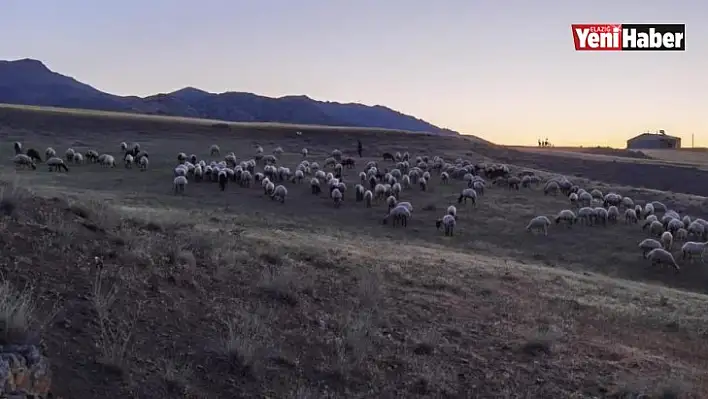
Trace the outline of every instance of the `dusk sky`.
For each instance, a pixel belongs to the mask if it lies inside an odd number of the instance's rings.
[[[683,137],[684,148],[691,145],[691,133],[695,133],[695,146],[708,146],[708,2],[693,0],[597,0],[590,2],[559,0],[356,0],[134,0],[112,1],[67,0],[2,0],[0,11],[0,59],[37,58],[51,69],[113,94],[147,95],[192,86],[213,92],[246,91],[269,96],[304,94],[319,100],[385,105],[435,124],[503,144],[535,145],[537,137],[547,137],[556,145],[602,145],[623,146],[626,139],[644,130],[666,129],[667,133]],[[653,23],[686,23],[686,52],[574,52],[570,23]]]

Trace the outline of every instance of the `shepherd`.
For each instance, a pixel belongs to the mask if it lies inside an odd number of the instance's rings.
[[[360,158],[362,157],[363,148],[362,144],[360,140],[356,140],[358,141],[357,151]]]

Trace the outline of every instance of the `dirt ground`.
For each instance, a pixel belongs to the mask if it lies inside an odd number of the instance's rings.
[[[365,161],[379,159],[384,151],[501,162],[566,174],[583,186],[629,195],[638,202],[659,200],[694,217],[708,217],[708,205],[700,184],[681,183],[683,167],[656,169],[639,163],[629,172],[610,162],[587,165],[585,160],[544,157],[480,143],[475,139],[418,135],[306,131],[299,137],[292,130],[261,127],[230,129],[129,120],[120,121],[1,110],[0,117],[1,153],[6,155],[1,174],[0,272],[17,289],[33,294],[35,310],[27,322],[26,338],[40,340],[54,366],[54,395],[66,398],[293,398],[346,397],[559,398],[708,397],[708,297],[706,264],[681,261],[681,273],[649,266],[636,246],[646,235],[638,225],[620,223],[606,227],[551,227],[547,237],[523,231],[530,218],[542,214],[550,216],[571,205],[561,196],[545,196],[540,186],[514,191],[491,186],[475,207],[460,205],[455,236],[446,238],[434,226],[465,185],[457,180],[445,186],[435,173],[428,191],[412,188],[401,195],[416,208],[407,229],[381,225],[387,207],[378,202],[370,210],[354,200],[353,186]],[[286,183],[289,193],[284,205],[270,199],[258,187],[244,188],[231,184],[221,193],[216,184],[190,182],[184,195],[172,194],[172,173],[178,152],[194,153],[207,160],[211,143],[246,160],[259,144],[268,152],[279,145],[286,151],[278,163],[294,168],[301,159],[300,148],[310,148],[308,159],[322,162],[335,147],[354,155],[358,138],[364,145],[365,157],[343,175],[349,187],[338,210],[326,196],[313,197],[307,184]],[[103,168],[95,164],[71,165],[69,174],[50,173],[42,163],[36,171],[16,170],[10,160],[15,139],[42,152],[48,146],[120,154],[118,143],[137,141],[150,153],[150,170]],[[665,180],[673,191],[660,191]]]

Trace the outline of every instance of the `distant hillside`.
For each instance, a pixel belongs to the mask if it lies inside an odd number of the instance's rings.
[[[141,98],[136,96],[122,97],[103,92],[69,77],[50,70],[41,61],[30,59],[12,61],[0,61],[0,103],[86,109],[214,119],[238,122],[272,122],[337,126],[368,127],[427,132],[444,135],[458,135],[455,131],[438,127],[425,121],[380,105],[368,106],[360,104],[317,101],[306,96],[287,96],[279,98],[272,98],[244,92],[228,92],[217,94],[190,87],[170,93],[162,93]]]

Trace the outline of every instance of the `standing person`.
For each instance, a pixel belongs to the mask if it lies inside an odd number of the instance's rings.
[[[357,151],[360,158],[362,157],[362,154],[363,148],[362,144],[360,140],[356,140],[358,141]]]

